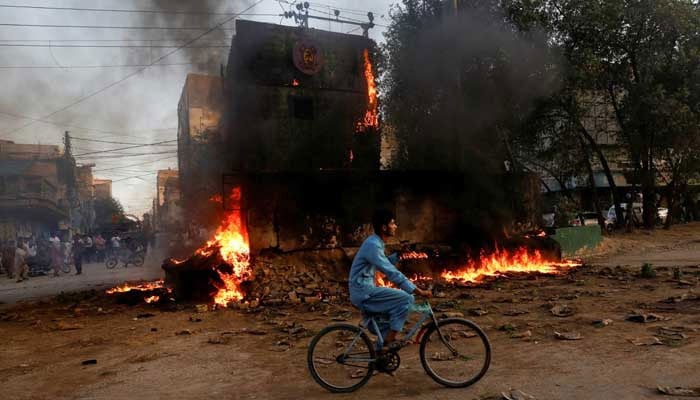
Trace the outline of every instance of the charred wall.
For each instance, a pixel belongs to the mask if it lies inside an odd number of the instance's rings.
[[[485,201],[481,194],[475,192],[463,175],[433,171],[316,171],[305,173],[251,173],[226,176],[224,188],[241,185],[243,192],[243,202],[252,252],[256,254],[266,249],[276,249],[281,251],[358,246],[372,231],[370,224],[372,214],[376,207],[388,208],[395,212],[399,228],[396,241],[406,241],[412,243],[489,244],[503,232],[503,226],[512,213],[497,214],[508,208],[506,198],[497,203],[491,198]],[[495,185],[512,185],[514,177],[492,176]]]
[[[367,130],[358,134],[355,129],[368,107],[367,83],[364,73],[364,50],[374,51],[374,42],[358,36],[247,21],[237,21],[225,79],[229,102],[226,126],[230,171],[304,171],[324,169],[378,169],[380,137],[377,130]]]

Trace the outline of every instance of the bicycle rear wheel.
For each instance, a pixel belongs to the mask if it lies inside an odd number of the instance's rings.
[[[135,254],[130,261],[136,266],[139,267],[143,266],[144,262],[144,258],[143,254]]]
[[[335,324],[327,327],[320,331],[311,341],[308,348],[307,360],[309,371],[316,382],[327,390],[337,393],[355,391],[365,384],[371,378],[374,368],[375,351],[369,338],[359,327],[348,324]]]
[[[421,362],[427,374],[437,382],[447,387],[458,388],[466,387],[476,382],[484,376],[490,366],[491,354],[490,344],[486,335],[477,325],[470,321],[458,318],[439,320],[439,332],[434,324],[430,324],[421,340],[420,347],[420,356]],[[443,338],[439,337],[441,331]]]

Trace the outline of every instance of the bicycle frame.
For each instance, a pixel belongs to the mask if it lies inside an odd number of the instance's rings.
[[[458,353],[445,338],[439,328],[438,320],[434,313],[428,301],[424,303],[428,308],[428,312],[415,311],[414,313],[419,313],[423,315],[413,326],[405,337],[406,340],[411,340],[416,333],[421,332],[426,328],[424,324],[428,319],[432,319],[439,334],[441,340],[454,355],[457,355]],[[344,362],[350,356],[350,352],[364,330],[356,335],[341,356]],[[370,317],[369,322],[374,330],[374,332],[380,332],[379,327],[374,317]],[[384,340],[381,334],[377,334],[377,339],[378,337],[376,350],[380,350],[384,344]],[[352,358],[352,360],[364,362],[373,362],[377,360],[374,358]]]

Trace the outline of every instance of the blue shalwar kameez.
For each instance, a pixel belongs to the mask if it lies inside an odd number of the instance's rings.
[[[410,280],[395,267],[399,257],[395,253],[387,257],[383,240],[378,235],[373,234],[364,241],[354,259],[350,270],[349,285],[350,301],[364,313],[381,313],[389,315],[389,328],[397,332],[401,331],[407,318],[410,306],[415,302],[412,294],[416,287]],[[401,290],[391,288],[375,286],[375,273],[377,269]],[[382,335],[387,335],[383,330]]]

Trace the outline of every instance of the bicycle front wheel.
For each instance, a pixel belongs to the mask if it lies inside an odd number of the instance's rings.
[[[458,388],[466,387],[473,384],[483,377],[490,365],[491,355],[490,344],[486,335],[477,325],[470,321],[458,318],[439,320],[439,331],[434,323],[428,327],[421,340],[420,347],[420,359],[426,373],[438,383],[447,387]]]
[[[143,266],[144,262],[144,258],[143,254],[137,254],[132,257],[131,261],[135,266],[139,267]]]
[[[115,257],[110,257],[106,259],[105,264],[108,269],[113,269],[118,263],[118,259]]]
[[[72,270],[71,269],[72,264],[64,262],[61,266],[61,268],[62,272],[67,273],[68,273]]]
[[[369,338],[359,327],[348,324],[335,324],[327,327],[320,331],[311,341],[308,348],[307,362],[310,373],[316,382],[329,391],[338,393],[355,391],[365,384],[371,378],[374,368],[375,351]]]

